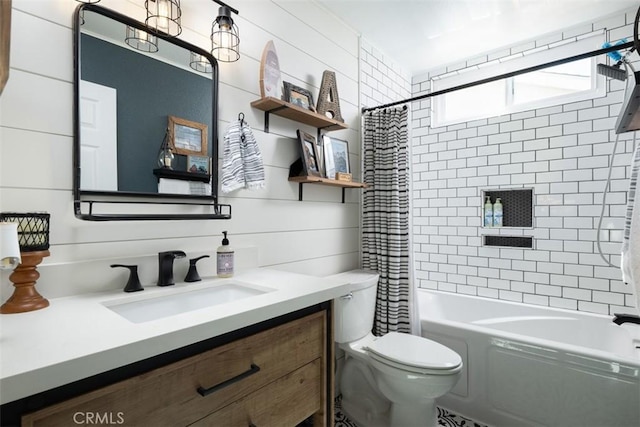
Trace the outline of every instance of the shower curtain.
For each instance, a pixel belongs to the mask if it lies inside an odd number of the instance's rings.
[[[413,291],[410,278],[409,209],[409,156],[407,120],[408,112],[406,108],[377,110],[364,115],[364,158],[363,180],[368,186],[363,192],[363,212],[362,235],[363,268],[380,272],[380,277],[378,285],[373,333],[379,336],[393,331],[411,333],[412,329],[411,323]]]
[[[632,291],[635,296],[636,311],[640,315],[640,192],[638,192],[638,181],[640,170],[640,144],[636,144],[636,136],[634,133],[634,141],[635,148],[632,160],[630,182],[627,197],[627,206],[621,254],[621,259],[622,281],[626,284],[630,284]]]

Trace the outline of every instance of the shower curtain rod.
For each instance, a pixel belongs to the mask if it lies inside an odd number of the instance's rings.
[[[537,71],[542,69],[596,56],[617,50],[630,48],[634,46],[634,41],[621,44],[565,58],[515,71],[510,72],[449,88],[410,98],[373,107],[362,108],[362,114],[368,112],[397,105],[404,104],[455,91],[511,77],[530,72]]]

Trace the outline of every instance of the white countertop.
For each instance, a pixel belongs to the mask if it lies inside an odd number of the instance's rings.
[[[348,292],[350,285],[337,278],[330,279],[266,269],[254,269],[237,275],[230,279],[206,278],[201,282],[187,284],[181,283],[168,287],[146,286],[144,291],[127,294],[120,291],[103,292],[51,299],[49,307],[32,312],[0,316],[0,404],[6,403],[191,344],[335,298]],[[104,306],[122,301],[166,295],[223,283],[233,281],[274,289],[267,293],[142,323],[133,323]]]

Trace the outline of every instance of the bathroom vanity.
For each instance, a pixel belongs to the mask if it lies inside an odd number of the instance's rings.
[[[44,426],[99,425],[295,426],[312,416],[314,426],[333,426],[333,346],[331,300],[349,291],[348,283],[288,273],[257,269],[237,277],[244,283],[255,284],[273,291],[235,301],[140,323],[131,322],[108,308],[124,298],[128,300],[152,299],[165,293],[166,289],[148,289],[149,295],[123,296],[114,292],[55,299],[47,310],[0,318],[3,353],[0,378],[2,425]],[[199,285],[177,285],[176,296],[196,287],[218,286],[226,281],[218,279]],[[61,323],[71,325],[74,316],[77,325],[53,333]],[[37,340],[30,340],[28,333],[38,334],[36,329],[42,329]],[[82,318],[86,310],[94,310],[93,318]],[[95,334],[92,340],[86,340],[91,329]]]

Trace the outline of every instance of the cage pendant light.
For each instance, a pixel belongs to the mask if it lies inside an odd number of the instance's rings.
[[[158,51],[157,37],[142,30],[137,29],[130,26],[126,26],[126,33],[125,42],[130,46],[138,50],[145,52],[153,53]]]
[[[181,15],[180,0],[145,0],[145,7],[147,12],[147,16],[145,23],[152,33],[163,33],[173,37],[177,36],[182,33],[181,20]]]
[[[78,2],[88,4],[94,4],[99,2],[101,0],[75,0]]]
[[[231,10],[227,5],[219,7],[219,15],[212,24],[211,36],[212,48],[211,53],[219,62],[235,62],[240,58],[239,47],[240,40],[238,28],[231,17]]]
[[[190,67],[195,70],[204,73],[212,73],[212,69],[213,69],[211,64],[207,58],[200,54],[191,51],[190,56]]]

